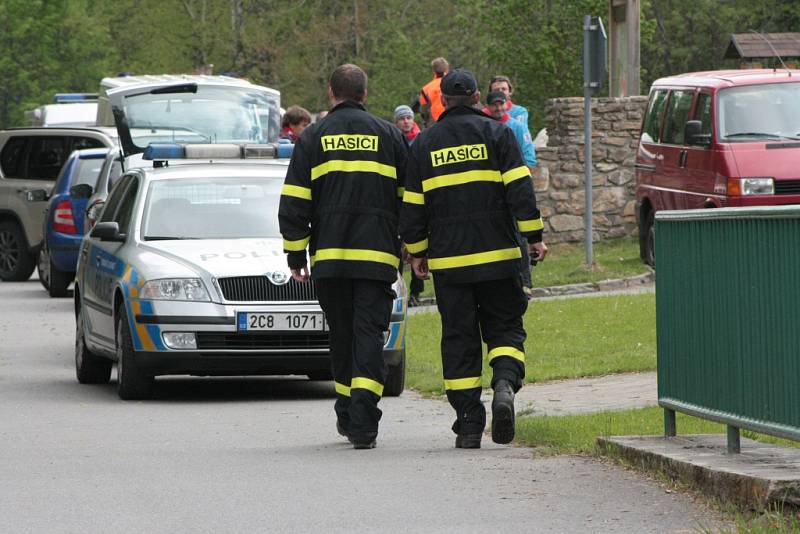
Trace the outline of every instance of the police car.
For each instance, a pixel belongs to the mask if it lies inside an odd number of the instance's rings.
[[[81,243],[74,291],[76,320],[75,366],[80,383],[109,383],[113,362],[117,363],[117,390],[122,399],[148,398],[157,375],[229,375],[304,374],[313,379],[330,379],[329,331],[326,319],[318,303],[313,282],[299,283],[290,278],[278,225],[278,204],[292,146],[235,139],[238,143],[207,143],[217,137],[200,126],[184,122],[179,127],[167,123],[170,117],[165,112],[152,127],[137,126],[146,143],[137,144],[136,131],[126,129],[126,103],[111,98],[126,157],[139,154],[143,163],[126,171],[108,196],[98,222]],[[384,395],[399,395],[404,389],[407,291],[401,277],[397,279],[390,328],[385,334],[384,356],[389,370]],[[147,96],[148,106],[155,107],[153,95],[164,96],[168,89],[137,91]],[[180,101],[201,91],[178,87]],[[160,142],[173,135],[182,138],[177,144]]]

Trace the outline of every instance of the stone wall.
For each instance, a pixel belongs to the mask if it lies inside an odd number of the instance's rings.
[[[621,98],[601,98],[592,100],[593,226],[593,241],[636,234],[634,165],[640,127],[647,100],[646,96]],[[584,240],[584,224],[585,202],[584,171],[584,99],[579,97],[551,99],[546,106],[546,127],[549,138],[547,147],[537,149],[538,169],[533,177],[538,202],[545,222],[545,240],[549,243]]]

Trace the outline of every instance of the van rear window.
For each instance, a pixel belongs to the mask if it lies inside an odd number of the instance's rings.
[[[694,96],[694,92],[687,90],[676,90],[671,93],[665,118],[665,127],[663,137],[663,143],[680,145],[684,144],[684,129],[687,121]]]
[[[648,107],[645,120],[641,142],[658,142],[660,139],[660,134],[662,122],[663,110],[667,94],[667,90],[657,90],[652,93]]]

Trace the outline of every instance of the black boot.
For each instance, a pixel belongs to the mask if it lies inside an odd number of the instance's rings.
[[[455,441],[455,448],[472,449],[480,449],[482,434],[480,433],[474,433],[472,434],[458,434]]]
[[[502,379],[497,381],[494,387],[494,395],[492,403],[492,418],[491,429],[492,439],[495,443],[502,444],[510,443],[513,439],[515,434],[514,390],[512,386],[507,380]]]
[[[341,422],[337,420],[336,427],[337,431],[341,436],[345,437],[348,441],[352,443],[352,439],[349,433],[345,427],[345,426],[341,424]]]

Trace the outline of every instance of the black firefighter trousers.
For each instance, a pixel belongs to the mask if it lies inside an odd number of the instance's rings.
[[[481,401],[482,351],[481,338],[487,345],[489,363],[493,370],[492,387],[501,379],[508,380],[516,392],[520,388],[525,374],[524,357],[524,342],[526,338],[522,317],[527,309],[527,299],[522,290],[521,281],[518,277],[472,283],[449,283],[434,276],[436,299],[442,322],[442,335],[441,348],[445,389],[449,402],[456,412],[457,418],[452,428],[456,434],[480,433],[484,430],[486,422],[486,411]]]
[[[384,334],[389,325],[394,294],[390,283],[374,280],[338,278],[325,278],[315,280],[318,297],[330,328],[330,338],[333,376],[337,395],[334,407],[339,423],[355,441],[366,442],[374,440],[378,432],[378,423],[382,414],[377,405],[382,395],[387,371],[383,356]]]

